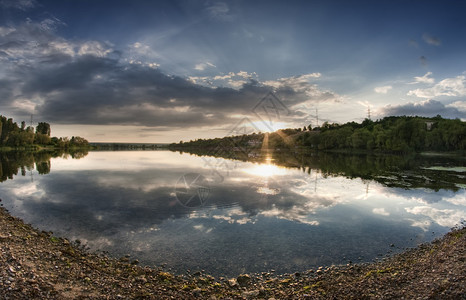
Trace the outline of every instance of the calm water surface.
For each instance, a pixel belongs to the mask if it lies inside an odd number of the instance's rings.
[[[80,159],[59,157],[46,159],[32,158],[21,164],[18,157],[2,157],[2,181],[0,185],[1,203],[14,215],[42,229],[86,244],[93,250],[104,250],[115,256],[129,255],[146,265],[165,265],[176,273],[203,270],[217,276],[233,276],[246,272],[257,272],[274,270],[278,273],[301,271],[323,265],[373,260],[432,239],[443,234],[466,218],[466,171],[464,160],[447,163],[433,159],[414,164],[409,171],[405,167],[374,174],[374,169],[384,168],[370,162],[351,159],[341,163],[346,166],[354,164],[370,171],[360,174],[323,163],[324,158],[305,158],[309,163],[294,164],[280,163],[282,158],[267,157],[260,163],[197,156],[166,151],[120,151],[116,152],[92,152]],[[327,157],[328,161],[334,164],[339,160]]]

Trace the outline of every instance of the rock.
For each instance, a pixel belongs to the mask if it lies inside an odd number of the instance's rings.
[[[247,298],[247,299],[251,299],[257,297],[259,294],[259,290],[253,290],[251,291],[244,291],[241,296]]]
[[[122,262],[129,262],[129,258],[127,257],[121,257],[119,260]]]
[[[199,297],[201,294],[202,290],[199,288],[197,288],[192,291],[192,292],[195,297]]]
[[[237,279],[238,284],[242,286],[247,285],[251,279],[251,277],[247,274],[242,274],[238,276]]]
[[[147,283],[147,280],[145,276],[143,275],[142,275],[138,277],[137,280],[139,282],[143,284]]]
[[[234,287],[238,285],[237,279],[233,278],[231,279],[230,280],[229,278],[228,283],[230,287]]]

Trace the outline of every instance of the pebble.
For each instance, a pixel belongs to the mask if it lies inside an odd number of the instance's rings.
[[[229,278],[228,283],[230,287],[234,287],[238,285],[238,283],[236,279],[234,278],[231,279],[230,280]]]
[[[251,277],[247,274],[242,274],[237,277],[237,281],[239,285],[243,286],[249,283],[251,279]]]

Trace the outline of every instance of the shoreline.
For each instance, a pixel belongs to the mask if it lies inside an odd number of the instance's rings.
[[[18,218],[11,216],[5,208],[0,208],[0,294],[6,299],[75,299],[79,298],[94,299],[282,299],[322,299],[343,298],[347,299],[406,298],[417,298],[466,299],[466,227],[454,229],[441,238],[395,255],[379,262],[346,265],[315,269],[293,274],[275,275],[269,273],[255,274],[243,274],[235,278],[215,278],[207,274],[199,272],[189,275],[175,275],[157,268],[139,266],[128,257],[117,259],[86,251],[83,246],[34,228]]]

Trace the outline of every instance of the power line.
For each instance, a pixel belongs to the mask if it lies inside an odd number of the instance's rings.
[[[319,127],[319,121],[318,114],[318,110],[316,107],[316,127]]]

